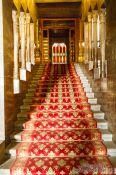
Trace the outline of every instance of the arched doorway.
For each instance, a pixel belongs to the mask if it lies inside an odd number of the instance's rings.
[[[52,46],[52,64],[67,64],[67,47],[65,43],[54,43]]]

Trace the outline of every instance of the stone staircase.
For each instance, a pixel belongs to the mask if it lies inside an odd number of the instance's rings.
[[[36,72],[33,76],[33,78],[29,85],[28,90],[28,91],[24,100],[23,99],[23,104],[24,105],[20,106],[20,113],[17,114],[17,118],[18,120],[15,125],[16,132],[15,130],[11,137],[11,144],[7,147],[7,151],[6,151],[10,158],[6,161],[0,167],[0,175],[10,175],[10,167],[13,161],[15,160],[16,156],[16,152],[18,143],[21,141],[21,134],[20,127],[21,127],[20,123],[21,123],[27,119],[28,115],[27,113],[30,109],[30,105],[32,105],[32,99],[34,95],[36,89],[38,78],[42,76],[43,74],[44,69],[44,65],[40,65],[38,69],[37,67],[35,72]],[[100,130],[102,134],[102,138],[103,142],[107,147],[108,154],[109,158],[115,169],[115,175],[116,173],[116,146],[113,142],[112,139],[112,135],[108,130],[108,124],[106,120],[105,119],[105,115],[101,110],[101,104],[100,106],[97,102],[97,98],[94,97],[94,93],[91,87],[90,86],[89,81],[88,81],[86,76],[83,73],[79,64],[75,64],[75,67],[76,71],[80,77],[83,84],[84,89],[88,98],[89,105],[90,103],[91,105],[91,109],[93,112],[95,120],[96,118],[97,124],[97,128],[100,129]],[[19,132],[17,132],[17,128],[19,128]]]
[[[109,132],[108,127],[108,123],[106,119],[105,121],[105,113],[101,111],[100,107],[99,110],[95,112],[94,111],[94,116],[97,120],[97,126],[100,130],[102,134],[102,138],[104,142],[104,143],[107,147],[109,158],[112,163],[112,164],[114,167],[114,172],[116,175],[116,145],[113,143],[112,138],[112,133]],[[75,64],[75,67],[76,71],[81,78],[81,80],[83,83],[84,85],[86,81],[86,86],[87,84],[86,88],[87,86],[89,91],[90,89],[90,84],[87,78],[84,74],[82,70],[80,65],[79,64]],[[96,104],[97,105],[97,99],[98,98],[94,98],[94,94],[93,91],[89,93],[89,97],[88,97],[90,101],[93,100],[95,100],[96,99],[96,103],[94,103],[95,105]],[[100,104],[99,106],[101,107]],[[92,93],[92,97],[91,95]],[[92,104],[93,103],[89,103]]]

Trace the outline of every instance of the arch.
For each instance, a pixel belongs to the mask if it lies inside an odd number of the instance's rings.
[[[67,64],[67,47],[65,43],[54,43],[52,46],[52,64]]]

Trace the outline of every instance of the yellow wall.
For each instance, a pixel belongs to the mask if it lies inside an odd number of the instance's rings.
[[[37,10],[36,6],[34,2],[34,0],[13,0],[13,1],[16,6],[19,12],[20,10],[21,4],[26,12],[27,6],[33,19],[35,22],[37,15]]]

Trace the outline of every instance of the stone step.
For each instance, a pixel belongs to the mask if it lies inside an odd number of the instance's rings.
[[[84,91],[87,93],[90,92],[88,93],[92,93],[92,88],[84,87]]]
[[[112,133],[111,133],[107,130],[103,130],[105,129],[101,130],[100,128],[102,138],[101,139],[106,142],[112,142]],[[20,142],[21,140],[22,135],[22,131],[18,131],[18,133],[16,132],[13,133],[10,138],[12,139],[10,140],[15,140],[16,142]]]
[[[11,157],[15,157],[18,155],[16,154],[19,144],[21,143],[19,142],[15,142],[11,143],[7,148],[6,151],[9,155],[10,154]],[[116,145],[112,142],[103,142],[104,144],[107,148],[107,155],[110,156],[115,157],[116,155]]]
[[[104,112],[98,111],[100,112],[94,112],[94,118],[97,119],[104,119],[105,115]]]
[[[0,175],[11,175],[10,170],[10,168],[12,164],[15,160],[15,159],[16,158],[12,157],[9,159],[0,166]],[[116,157],[109,157],[110,160],[114,168],[114,175],[116,175]],[[101,174],[104,175],[106,174]],[[51,173],[51,175],[52,175],[52,174]],[[108,174],[107,173],[107,175],[108,175]]]
[[[89,83],[89,80],[85,79],[81,79],[81,82],[84,83]]]
[[[30,98],[25,98],[24,100],[23,98],[23,103],[26,104],[32,104],[32,99]]]
[[[85,89],[89,89],[92,90],[92,89],[90,85],[91,84],[83,84],[83,86]],[[38,84],[30,84],[29,87],[30,89],[34,90],[37,85]],[[48,86],[51,87],[52,89],[52,86]],[[68,87],[69,87],[69,86],[68,85]],[[76,88],[76,87],[75,86],[75,88]]]
[[[107,130],[101,130],[100,128],[100,130],[102,134],[102,140],[106,142],[112,142],[112,133],[111,133]]]
[[[101,112],[93,112],[93,115],[95,119],[104,119],[104,115],[106,115],[104,113],[100,111]],[[23,113],[25,112],[21,113],[21,112],[17,114],[18,121],[19,120],[27,119],[28,118],[27,113],[28,112]]]
[[[97,104],[97,98],[91,98],[93,99],[89,98],[88,101],[89,104]]]
[[[85,94],[87,95],[86,96],[89,98],[94,98],[94,93],[93,92],[89,92]]]
[[[87,98],[94,98],[94,93],[92,92],[87,92],[86,95]],[[26,97],[33,97],[35,92],[28,92],[26,95]]]
[[[92,92],[92,88],[88,87],[84,87],[84,91],[87,92]],[[35,92],[36,88],[30,88],[29,87],[28,92]],[[60,87],[60,89],[61,89],[61,88]]]
[[[30,92],[26,94],[26,97],[33,97],[34,96],[34,92]]]
[[[96,119],[97,123],[97,128],[103,130],[107,130],[108,128],[108,122],[106,120],[102,119]],[[20,120],[16,121],[15,125],[16,129],[22,129],[23,127],[23,123],[24,123],[28,120],[23,119],[25,120]],[[73,120],[71,119],[65,119],[69,121],[69,120]],[[79,120],[84,120],[82,119],[76,119]],[[40,119],[35,119],[38,120],[42,120]],[[45,120],[46,120],[46,119],[45,118]],[[57,120],[57,119],[56,118],[56,120]]]
[[[81,74],[78,73],[78,75],[80,76],[80,80],[81,79],[89,80],[87,78],[83,73]]]
[[[114,157],[109,157],[110,160],[114,168],[114,175],[116,175],[116,156]]]
[[[100,111],[101,105],[96,104],[92,104],[91,106],[91,110],[95,112],[98,111]],[[20,106],[20,109],[23,110],[30,110],[30,105],[27,104],[25,105]],[[83,104],[84,104],[84,103],[83,102]]]
[[[108,155],[113,156],[111,157],[116,157],[116,144],[112,142],[104,142],[105,146],[106,145],[108,153]],[[116,161],[116,160],[115,159],[115,161]]]
[[[105,130],[108,129],[108,122],[106,120],[102,119],[96,119],[97,123],[97,128],[104,130],[105,128]]]
[[[97,104],[93,105],[95,104],[91,105],[91,109],[93,112],[100,111],[101,107],[101,105]]]
[[[32,103],[32,98],[26,98],[23,100],[23,104],[26,105],[31,105]],[[91,104],[97,104],[97,99],[95,98],[91,99],[88,99],[88,103]]]
[[[32,88],[36,88],[37,86],[37,84],[29,84],[29,87]]]
[[[29,87],[36,87],[37,86],[37,82],[30,82]],[[87,88],[91,87],[89,83],[87,82],[82,82],[84,88],[85,87],[89,87]]]

